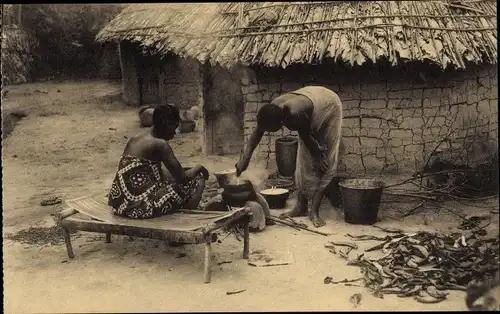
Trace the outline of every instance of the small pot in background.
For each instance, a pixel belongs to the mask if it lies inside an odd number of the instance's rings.
[[[278,138],[275,142],[276,162],[278,170],[279,175],[283,177],[289,178],[293,178],[296,168],[296,164],[298,149],[298,139],[294,137],[289,137],[285,136],[285,137]]]
[[[180,122],[179,129],[181,133],[190,133],[194,131],[196,127],[196,123],[194,121],[188,120],[184,120]]]
[[[154,107],[150,105],[146,105],[146,106],[141,107],[139,111],[139,116],[140,122],[142,127],[151,127],[153,124],[153,117]]]

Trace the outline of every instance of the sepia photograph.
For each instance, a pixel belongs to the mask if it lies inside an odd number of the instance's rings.
[[[108,313],[358,311],[500,311],[500,280],[497,2],[492,0],[426,0],[422,1],[353,1],[157,3],[89,3],[1,4],[1,82],[3,313]]]

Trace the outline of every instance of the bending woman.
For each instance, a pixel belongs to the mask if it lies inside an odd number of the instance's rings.
[[[117,172],[109,194],[108,203],[113,209],[114,214],[131,218],[141,219],[157,217],[179,209],[197,209],[209,174],[205,167],[198,165],[189,170],[185,171],[175,156],[168,142],[173,138],[180,121],[179,109],[171,105],[164,105],[156,108],[153,113],[153,125],[150,130],[145,133],[134,136],[128,142],[119,163]],[[161,169],[162,162],[172,175],[175,181],[171,182],[167,181]]]
[[[264,105],[257,114],[257,126],[253,131],[244,152],[236,166],[238,176],[247,169],[253,152],[260,142],[265,132],[276,132],[284,126],[293,131],[297,131],[299,135],[299,143],[296,172],[296,182],[298,190],[298,197],[297,204],[293,210],[282,215],[282,218],[299,216],[308,214],[315,227],[325,226],[325,222],[319,217],[319,208],[325,193],[325,189],[337,173],[338,158],[341,135],[342,119],[342,104],[337,94],[326,88],[318,86],[308,86],[280,96],[275,99],[269,104]],[[308,200],[312,200],[311,210],[308,211]]]

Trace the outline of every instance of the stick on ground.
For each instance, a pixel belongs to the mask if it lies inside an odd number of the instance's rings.
[[[300,225],[294,225],[294,224],[280,219],[273,216],[270,216],[269,219],[271,219],[271,220],[284,225],[297,229],[297,228],[325,236],[329,236],[330,234],[325,233],[307,228],[303,227]]]
[[[425,203],[425,201],[422,201],[422,202],[418,204],[403,215],[402,217],[406,217],[412,215],[418,208],[422,207]]]

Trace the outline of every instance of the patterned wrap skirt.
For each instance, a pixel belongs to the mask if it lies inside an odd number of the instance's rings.
[[[117,172],[112,185],[108,198],[108,203],[112,208],[114,214],[121,216],[138,219],[144,219],[157,217],[182,208],[185,204],[194,194],[198,187],[200,180],[204,177],[200,174],[194,179],[182,184],[178,184],[174,182],[169,182],[164,179],[161,169],[161,163],[133,156],[123,155],[120,160]]]

